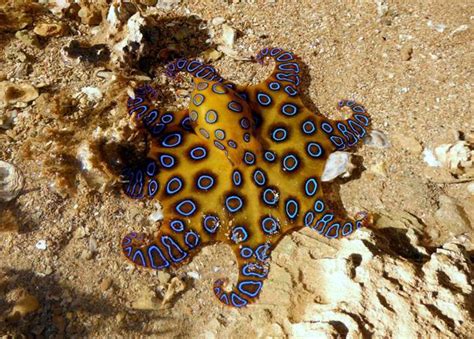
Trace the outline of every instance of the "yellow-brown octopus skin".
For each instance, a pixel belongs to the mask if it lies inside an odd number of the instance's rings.
[[[257,60],[262,62],[266,56],[275,59],[275,68],[270,77],[257,85],[237,86],[222,79],[213,67],[196,61],[178,60],[168,66],[167,75],[172,76],[179,72],[187,72],[193,76],[194,87],[189,109],[178,112],[161,112],[151,104],[157,93],[147,85],[136,90],[135,97],[128,100],[129,113],[136,127],[147,131],[150,135],[149,153],[144,163],[124,172],[124,192],[132,198],[158,198],[164,206],[164,219],[157,234],[151,238],[144,234],[130,233],[123,238],[122,245],[124,254],[137,265],[160,270],[183,264],[204,246],[218,242],[228,243],[233,249],[239,266],[239,277],[235,286],[227,286],[225,278],[214,282],[214,291],[219,300],[228,306],[243,307],[257,299],[268,273],[270,253],[284,236],[303,227],[308,227],[329,238],[339,238],[347,236],[367,222],[367,215],[363,213],[358,221],[336,215],[324,199],[320,179],[327,159],[331,152],[356,145],[367,132],[370,121],[363,106],[351,101],[340,101],[339,107],[348,106],[353,113],[348,120],[334,121],[312,112],[303,105],[298,91],[300,82],[300,65],[294,54],[278,48],[267,48],[258,53]]]

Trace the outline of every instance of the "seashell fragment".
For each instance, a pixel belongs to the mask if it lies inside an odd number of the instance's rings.
[[[355,166],[351,161],[353,156],[347,152],[336,151],[338,152],[331,153],[326,163],[321,179],[324,183],[325,182],[331,181],[340,176],[345,178],[350,176]]]
[[[388,148],[391,146],[387,136],[381,131],[379,130],[373,129],[369,134],[364,140],[364,142],[367,146],[375,148],[379,148],[383,149],[384,148]]]
[[[19,194],[23,188],[24,183],[24,179],[22,174],[16,167],[9,163],[0,160],[0,201],[7,202],[12,200],[16,198]]]
[[[35,34],[36,34],[43,37],[58,36],[62,35],[65,31],[65,26],[61,24],[53,23],[38,23],[33,30]]]

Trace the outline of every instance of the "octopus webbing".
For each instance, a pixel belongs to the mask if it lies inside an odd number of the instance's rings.
[[[132,198],[158,198],[164,205],[164,218],[156,235],[129,233],[122,241],[123,253],[136,265],[159,270],[175,267],[186,262],[204,246],[218,242],[229,243],[237,259],[239,274],[237,284],[231,285],[225,278],[215,281],[213,290],[218,299],[227,305],[241,308],[256,300],[268,275],[270,253],[286,234],[307,227],[328,238],[346,237],[368,222],[367,213],[358,213],[356,220],[335,214],[324,198],[320,179],[330,152],[355,146],[366,135],[370,120],[363,106],[353,101],[340,101],[338,106],[350,108],[351,116],[345,120],[331,120],[304,107],[300,94],[300,63],[293,53],[277,48],[264,48],[256,57],[261,64],[267,56],[274,59],[275,68],[267,79],[256,85],[239,86],[224,80],[213,67],[194,60],[181,59],[168,64],[167,75],[173,77],[181,71],[193,76],[193,88],[189,109],[176,112],[161,112],[152,103],[157,94],[149,85],[136,89],[134,98],[128,99],[128,108],[131,119],[137,128],[147,131],[150,136],[147,158],[140,165],[124,170],[124,192]]]

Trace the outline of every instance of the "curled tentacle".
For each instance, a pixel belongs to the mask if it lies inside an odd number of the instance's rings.
[[[267,278],[269,269],[266,264],[261,262],[248,259],[250,260],[243,260],[239,262],[239,277],[236,285],[230,289],[226,288],[228,283],[227,279],[220,279],[215,281],[213,289],[216,296],[221,302],[227,305],[240,308],[256,301],[262,289],[264,280]]]
[[[223,78],[219,75],[216,69],[212,66],[205,64],[200,61],[196,60],[179,59],[174,61],[167,65],[165,72],[167,76],[171,77],[175,77],[179,72],[185,72],[191,74],[193,77],[200,78],[211,81],[222,82]]]
[[[370,124],[370,118],[363,106],[351,100],[343,100],[338,103],[338,109],[340,110],[344,107],[349,107],[351,111],[351,116],[345,120],[326,120],[321,123],[321,129],[329,138],[336,150],[343,150],[349,147],[353,147],[361,141],[367,134],[367,130]]]
[[[152,198],[159,192],[159,183],[157,179],[158,171],[159,171],[157,163],[151,159],[147,159],[137,166],[125,168],[122,172],[123,192],[132,199]]]

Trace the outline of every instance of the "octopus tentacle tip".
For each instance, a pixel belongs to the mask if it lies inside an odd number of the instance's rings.
[[[221,77],[215,68],[196,60],[178,59],[168,65],[165,72],[169,77],[185,72],[193,77],[194,86],[189,106],[185,111],[165,112],[156,107],[152,101],[157,92],[147,85],[135,90],[136,97],[128,100],[128,111],[133,125],[149,134],[148,154],[145,160],[127,169],[123,175],[123,187],[125,194],[134,199],[157,198],[163,203],[165,219],[156,235],[151,237],[131,232],[122,239],[122,250],[125,256],[136,265],[160,270],[184,264],[204,246],[217,242],[230,244],[237,259],[239,274],[236,284],[229,284],[226,279],[217,279],[213,287],[216,296],[223,304],[239,308],[255,302],[258,298],[268,275],[271,252],[286,234],[307,227],[328,238],[340,238],[348,236],[361,227],[370,224],[370,213],[357,214],[355,220],[337,214],[325,199],[321,183],[321,178],[325,163],[332,152],[359,145],[370,125],[370,118],[363,106],[351,100],[340,100],[337,108],[348,107],[352,114],[347,120],[331,120],[319,114],[313,114],[304,104],[299,93],[301,66],[298,58],[292,53],[280,48],[264,48],[255,57],[260,64],[268,57],[275,60],[274,69],[267,79],[256,85],[237,85]]]

